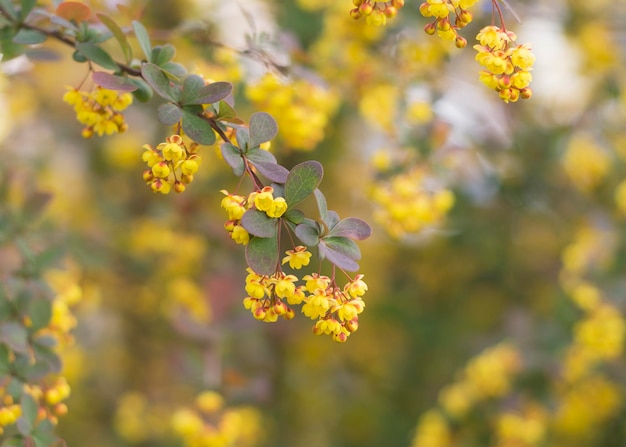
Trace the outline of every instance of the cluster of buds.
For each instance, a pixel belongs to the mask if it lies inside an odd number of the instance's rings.
[[[89,138],[96,134],[99,136],[124,132],[128,128],[124,116],[121,112],[129,106],[132,102],[132,94],[128,93],[123,93],[103,88],[98,86],[93,92],[85,92],[68,86],[69,91],[64,94],[63,101],[73,106],[75,111],[77,120],[85,126],[81,133],[84,138]]]
[[[472,20],[472,15],[468,9],[474,5],[477,0],[427,0],[421,4],[419,9],[421,14],[426,18],[434,17],[434,21],[426,25],[424,29],[427,34],[432,35],[436,34],[445,40],[454,41],[457,48],[464,48],[467,44],[467,40],[459,35],[459,30],[467,26]],[[455,15],[454,21],[450,17],[451,13]]]
[[[153,191],[162,194],[167,194],[173,189],[179,193],[185,191],[186,185],[192,182],[195,174],[197,171],[202,158],[197,154],[198,146],[196,143],[186,144],[180,135],[176,134],[166,138],[166,141],[161,143],[154,148],[150,145],[142,146],[145,150],[142,156],[143,161],[151,168],[143,172],[143,178]]]
[[[247,198],[239,195],[229,193],[225,190],[220,191],[226,196],[222,200],[221,207],[227,211],[228,219],[224,225],[225,229],[229,232],[231,238],[237,243],[245,246],[249,240],[249,234],[241,224],[241,220],[246,210],[253,207],[260,211],[263,211],[269,218],[280,218],[287,210],[287,203],[283,197],[273,197],[274,189],[270,186],[265,186],[260,190],[251,192]]]
[[[397,15],[399,9],[403,8],[405,1],[403,0],[379,1],[363,0],[353,0],[354,8],[350,10],[350,14],[354,19],[358,19],[365,17],[368,25],[382,26],[386,24],[386,20],[393,18]]]
[[[480,80],[490,88],[495,90],[505,102],[516,102],[519,98],[527,99],[532,96],[532,90],[528,87],[533,78],[530,72],[535,59],[529,44],[515,45],[516,37],[515,33],[500,28],[496,26],[487,26],[482,29],[477,36],[480,44],[473,47],[478,53],[475,58],[485,69],[480,72]]]

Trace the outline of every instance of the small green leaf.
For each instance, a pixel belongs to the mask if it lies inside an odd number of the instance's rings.
[[[241,224],[251,235],[266,238],[275,237],[277,233],[279,219],[269,217],[266,213],[253,208],[251,208],[245,212],[241,220]]]
[[[368,238],[372,232],[371,226],[361,219],[354,217],[349,217],[338,222],[331,230],[328,235],[330,237],[347,237],[354,240],[363,240]]]
[[[221,152],[224,159],[227,163],[233,170],[234,176],[239,176],[243,175],[245,169],[245,165],[239,148],[229,143],[223,143],[221,146]]]
[[[293,167],[288,176],[285,183],[285,199],[290,208],[301,202],[314,192],[321,182],[323,175],[323,167],[318,161],[306,161]]]
[[[251,148],[258,146],[274,138],[278,132],[278,126],[274,118],[269,114],[265,112],[256,112],[251,116],[249,125],[250,131],[250,140],[249,144]]]
[[[132,92],[137,99],[142,102],[146,102],[152,98],[154,92],[150,85],[146,83],[143,79],[139,78],[130,78],[129,80],[138,88]]]
[[[31,45],[43,43],[47,40],[47,36],[43,33],[39,31],[23,28],[18,31],[18,32],[13,38],[13,42],[17,44],[27,45]]]
[[[198,102],[195,102],[199,95],[200,90],[205,86],[205,82],[203,78],[197,75],[192,74],[186,77],[183,82],[181,97],[180,101],[182,105],[202,104]]]
[[[313,220],[308,218],[304,218],[302,222],[296,226],[295,231],[297,237],[307,246],[312,247],[318,245],[320,238],[320,232],[318,224]]]
[[[187,136],[197,143],[205,145],[210,145],[214,144],[216,140],[215,133],[209,122],[185,109],[182,109],[183,113],[182,126],[183,130]]]
[[[186,68],[181,64],[173,62],[169,62],[167,63],[161,66],[161,67],[170,79],[174,79],[180,82],[180,80],[185,78],[188,74]]]
[[[102,13],[98,13],[97,16],[100,20],[111,32],[118,42],[124,56],[126,63],[130,63],[132,60],[132,50],[130,45],[127,39],[125,34],[119,25],[110,17]]]
[[[327,216],[328,212],[327,202],[325,197],[323,193],[318,189],[317,188],[314,192],[314,196],[315,196],[318,207],[320,218],[324,221],[326,221]]]
[[[19,20],[18,19],[18,15],[12,0],[0,0],[0,5],[4,10],[9,18],[13,21]]]
[[[238,128],[236,134],[236,140],[238,145],[241,149],[243,152],[247,152],[249,147],[249,133],[247,129],[243,128]]]
[[[92,78],[95,84],[107,89],[125,92],[132,92],[138,89],[138,86],[130,79],[126,77],[122,76],[115,75],[105,72],[95,72],[92,74]]]
[[[49,419],[43,419],[35,428],[32,433],[32,438],[35,443],[35,447],[49,447],[57,444],[54,443],[59,441],[59,437],[55,433],[55,427]]]
[[[325,219],[323,219],[324,223],[327,225],[328,229],[332,229],[333,228],[340,222],[340,218],[338,214],[333,210],[328,210],[327,214]]]
[[[278,164],[275,157],[269,152],[258,148],[247,151],[246,158],[254,165],[261,174],[273,182],[280,183],[285,183],[288,176],[289,172],[286,168]]]
[[[104,68],[112,70],[116,70],[119,68],[117,64],[107,52],[98,46],[92,43],[88,42],[80,42],[76,44],[76,48],[86,57],[98,65]]]
[[[176,50],[174,46],[170,44],[166,44],[157,46],[152,49],[151,58],[151,62],[161,67],[163,66],[172,60],[176,53]]]
[[[145,56],[148,62],[152,62],[151,58],[152,50],[150,38],[148,32],[144,26],[139,21],[133,20],[132,24],[136,37]]]
[[[225,101],[219,101],[218,113],[217,118],[219,120],[223,120],[227,121],[230,119],[237,117],[237,113],[233,107]]]
[[[302,223],[303,222],[305,217],[304,212],[303,212],[299,209],[295,209],[291,208],[293,209],[288,209],[283,216],[286,219],[292,223],[297,225]]]
[[[142,75],[145,80],[154,90],[160,96],[173,102],[178,102],[178,93],[169,79],[158,66],[150,63],[147,63],[142,65],[141,69]]]
[[[29,305],[28,314],[32,323],[29,329],[31,333],[37,332],[40,329],[48,325],[52,314],[52,306],[50,301],[46,298],[33,298]]]
[[[232,93],[233,87],[231,83],[221,81],[204,85],[204,80],[203,83],[203,87],[199,89],[195,97],[190,99],[189,104],[210,104],[218,102],[222,100]]]
[[[328,237],[321,240],[320,241],[318,248],[321,259],[327,259],[336,266],[348,271],[356,271],[360,268],[356,261],[361,257],[359,249],[355,242],[348,238],[342,237]]]
[[[28,352],[28,343],[27,339],[28,335],[26,328],[17,322],[10,321],[0,323],[0,342],[5,343],[8,347],[17,352]]]
[[[35,425],[39,407],[34,398],[28,393],[24,392],[21,397],[20,404],[22,410],[22,414],[17,422],[17,426],[20,433],[25,436],[30,435]]]
[[[249,242],[246,246],[246,260],[249,267],[258,274],[263,275],[272,275],[276,270],[279,262],[278,241],[278,237],[273,237],[263,238],[252,236]]]
[[[20,17],[21,21],[24,21],[33,9],[35,6],[37,2],[37,0],[21,0],[21,4]]]
[[[165,125],[171,126],[179,122],[182,117],[183,113],[179,106],[173,103],[165,103],[160,105],[158,109],[158,117],[160,122]]]

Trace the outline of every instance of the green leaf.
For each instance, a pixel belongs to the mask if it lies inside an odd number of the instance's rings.
[[[187,76],[187,71],[185,67],[181,64],[173,62],[169,62],[167,63],[161,66],[161,67],[170,79],[174,79],[179,82]]]
[[[323,219],[325,224],[327,225],[328,229],[332,229],[333,228],[340,222],[340,218],[338,214],[333,210],[329,210],[327,213],[326,219]]]
[[[52,314],[52,306],[50,300],[42,297],[40,298],[33,298],[29,304],[28,314],[32,323],[29,329],[31,333],[37,332],[40,329],[48,325]]]
[[[218,111],[217,118],[219,120],[223,120],[227,121],[237,117],[237,113],[233,107],[225,101],[219,101]]]
[[[20,433],[25,436],[30,435],[35,425],[39,408],[37,403],[33,397],[24,391],[21,398],[20,403],[22,410],[22,414],[17,422],[17,426]]]
[[[13,21],[17,21],[18,19],[18,15],[13,3],[12,0],[0,0],[0,5],[4,10],[9,18]]]
[[[131,92],[137,90],[138,86],[130,79],[126,77],[122,76],[115,75],[105,72],[95,72],[92,74],[92,78],[95,84],[107,89],[125,92]]]
[[[15,436],[8,439],[4,440],[0,446],[3,447],[24,447],[25,443],[25,439],[20,435],[15,435]]]
[[[170,126],[176,124],[182,117],[183,113],[179,106],[173,103],[165,103],[158,107],[158,117],[160,122],[165,125]]]
[[[49,419],[43,419],[32,432],[32,438],[35,443],[35,447],[49,447],[56,444],[54,443],[59,441],[59,437],[55,434],[55,427]]]
[[[251,235],[266,238],[275,237],[277,234],[279,219],[269,217],[266,213],[253,208],[251,208],[245,212],[241,220],[241,224]]]
[[[183,82],[181,97],[180,101],[182,105],[202,104],[198,102],[195,102],[199,95],[200,90],[205,86],[205,82],[203,78],[197,75],[192,74],[186,77]]]
[[[210,104],[218,102],[222,100],[232,93],[233,87],[231,83],[221,81],[204,85],[204,80],[203,83],[203,87],[199,90],[194,98],[190,98],[189,104]]]
[[[273,182],[280,183],[285,183],[288,176],[289,172],[286,168],[278,164],[274,155],[267,151],[257,148],[249,151],[246,155],[248,159],[257,169],[261,174]]]
[[[270,275],[275,272],[279,262],[278,241],[278,237],[273,237],[263,238],[252,236],[249,242],[246,246],[246,260],[249,267],[258,274],[263,275]]]
[[[102,67],[107,69],[114,70],[120,69],[117,64],[107,52],[98,46],[92,43],[88,42],[80,42],[75,44],[78,51],[90,60]]]
[[[35,6],[37,2],[37,0],[21,0],[20,21],[24,21],[33,9]]]
[[[153,89],[143,79],[139,78],[130,78],[129,80],[138,88],[132,92],[137,99],[142,102],[146,102],[152,98],[153,94]]]
[[[28,352],[28,339],[27,341],[28,334],[26,328],[17,322],[12,321],[0,322],[0,342],[4,343],[15,352]]]
[[[278,125],[272,116],[265,112],[256,112],[251,116],[249,125],[250,131],[250,140],[249,144],[251,148],[258,146],[274,138],[278,132]]]
[[[318,247],[320,258],[327,259],[336,266],[348,271],[357,271],[360,267],[356,261],[361,257],[359,248],[353,240],[345,237],[327,237],[320,240]]]
[[[47,40],[47,36],[43,33],[39,31],[23,28],[18,31],[18,32],[13,38],[13,42],[18,44],[27,45],[31,45],[43,43]]]
[[[314,196],[315,196],[318,207],[320,217],[325,223],[327,218],[328,212],[327,202],[324,194],[318,189],[317,188],[314,192]]]
[[[0,344],[0,382],[4,382],[3,380],[5,376],[9,374],[11,370],[10,353],[9,347],[3,344]]]
[[[304,220],[305,216],[303,212],[299,209],[297,209],[291,208],[293,209],[288,209],[283,216],[286,219],[292,223],[297,225],[302,223]]]
[[[238,145],[241,149],[243,152],[247,152],[249,147],[249,133],[247,129],[243,128],[238,128],[236,134],[236,140]]]
[[[178,102],[178,93],[170,80],[158,66],[150,63],[147,63],[142,65],[141,69],[142,75],[145,80],[154,90],[158,94],[162,97],[171,101],[172,102]]]
[[[285,183],[285,199],[290,208],[301,202],[314,192],[321,182],[323,175],[323,167],[318,161],[306,161],[293,167],[288,176]]]
[[[306,245],[312,247],[318,245],[320,238],[319,239],[320,233],[319,225],[313,220],[308,218],[304,218],[301,224],[297,225],[295,229],[296,236]]]
[[[144,26],[139,21],[133,20],[132,24],[136,37],[145,56],[148,62],[152,62],[151,57],[152,53],[152,49],[150,39],[148,32]]]
[[[121,28],[113,19],[106,15],[98,12],[97,16],[100,20],[111,32],[118,42],[120,46],[126,62],[128,65],[132,60],[132,50],[130,45],[125,34]]]
[[[151,62],[161,67],[163,66],[172,60],[176,53],[176,50],[174,46],[170,44],[166,44],[157,46],[152,49],[151,58]]]
[[[46,376],[51,374],[58,373],[61,369],[61,361],[57,353],[51,348],[39,345],[34,345],[33,348],[35,356],[35,364],[30,364],[21,372],[27,381],[32,382],[40,380]]]
[[[350,217],[340,221],[332,228],[328,234],[329,237],[347,237],[354,240],[363,240],[368,238],[372,232],[371,226],[361,219],[354,217]]]
[[[209,122],[193,113],[192,113],[185,109],[182,109],[183,114],[182,125],[183,130],[187,136],[197,143],[205,145],[210,145],[214,144],[216,140],[215,133]]]
[[[234,176],[239,176],[243,175],[245,169],[245,165],[239,148],[229,143],[223,143],[221,146],[221,152],[224,159],[227,163],[233,170]]]

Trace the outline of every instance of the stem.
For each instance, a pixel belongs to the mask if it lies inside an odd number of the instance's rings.
[[[498,14],[501,23],[502,31],[507,32],[505,24],[505,22],[502,11],[498,3],[498,0],[492,0],[492,11],[495,10]]]

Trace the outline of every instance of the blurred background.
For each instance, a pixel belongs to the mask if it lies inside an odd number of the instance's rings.
[[[50,192],[53,197],[33,238],[56,249],[58,261],[48,272],[48,281],[60,290],[78,286],[80,298],[70,303],[75,341],[62,349],[63,372],[72,390],[57,430],[70,446],[235,446],[302,447],[575,446],[614,447],[626,445],[623,339],[626,304],[626,168],[626,5],[623,1],[533,0],[500,3],[507,25],[536,54],[532,99],[506,104],[480,82],[472,46],[479,29],[493,22],[491,2],[483,0],[470,7],[475,19],[462,33],[470,42],[465,50],[424,32],[418,1],[409,1],[383,28],[350,18],[351,0],[244,1],[172,0],[157,2],[85,1],[126,27],[139,16],[155,41],[177,46],[176,61],[208,79],[234,83],[237,110],[245,121],[254,111],[265,110],[277,119],[280,130],[270,149],[285,167],[313,158],[326,166],[322,189],[341,217],[357,216],[372,223],[374,235],[362,244],[361,272],[369,287],[359,329],[344,345],[313,334],[306,316],[270,324],[257,322],[244,307],[245,254],[223,231],[222,189],[235,190],[238,182],[215,147],[201,147],[203,164],[184,195],[154,195],[143,181],[142,144],[158,144],[171,132],[155,119],[159,99],[134,104],[124,113],[130,130],[118,135],[84,140],[71,107],[61,101],[67,86],[91,88],[86,66],[73,62],[69,50],[51,41],[36,61],[23,58],[2,62],[1,174],[17,205],[30,190]]]

